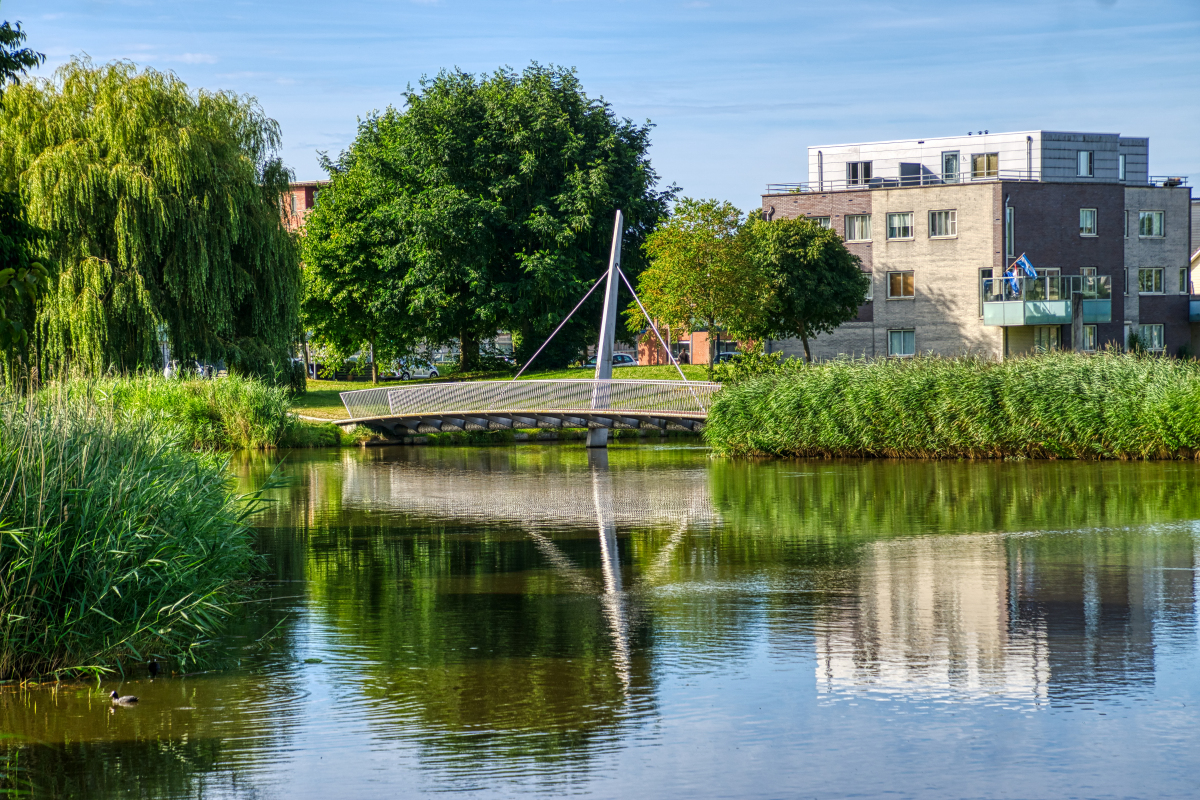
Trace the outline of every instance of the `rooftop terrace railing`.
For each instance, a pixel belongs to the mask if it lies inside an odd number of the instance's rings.
[[[851,191],[890,188],[901,188],[969,183],[1004,181],[1040,181],[1039,171],[1015,170],[991,170],[986,172],[935,173],[929,172],[919,174],[898,176],[878,176],[867,179],[855,180],[843,178],[804,183],[773,183],[767,185],[767,194],[783,194]]]
[[[887,177],[881,176],[863,180],[852,180],[843,178],[803,183],[767,183],[767,195],[836,192],[962,184],[1005,181],[1022,181],[1041,182],[1041,176],[1038,170],[994,170],[981,173],[965,172],[946,174],[927,173]],[[1186,176],[1150,176],[1145,183],[1122,181],[1127,186],[1167,187],[1187,187]]]

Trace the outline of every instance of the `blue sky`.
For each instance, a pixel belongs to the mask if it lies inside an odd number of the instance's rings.
[[[621,116],[655,122],[651,159],[665,183],[675,182],[690,196],[729,199],[745,209],[757,206],[764,184],[806,179],[805,149],[809,144],[962,134],[970,130],[1089,130],[1151,137],[1151,174],[1184,174],[1200,182],[1200,0],[995,0],[991,2],[884,2],[869,0],[724,2],[720,0],[632,1],[316,0],[0,0],[0,19],[22,20],[32,45],[49,56],[42,74],[78,53],[103,61],[121,58],[175,72],[190,85],[254,95],[283,129],[285,159],[300,179],[321,178],[316,151],[338,152],[353,138],[357,118],[400,101],[403,88],[445,67],[478,72],[537,61],[576,67],[589,95],[604,97]]]

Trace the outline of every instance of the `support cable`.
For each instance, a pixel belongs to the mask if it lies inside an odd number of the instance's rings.
[[[536,352],[514,377],[511,381],[516,381],[520,376],[533,362],[540,353],[549,343],[561,328],[582,305],[597,287],[605,278],[607,274],[607,269],[565,318],[560,323]]]
[[[681,378],[684,382],[689,384],[689,388],[700,409],[706,411],[705,407],[696,394],[694,389],[690,388],[690,382],[683,373],[680,366],[659,332],[652,319],[645,309],[625,274],[618,267],[618,273],[633,296],[635,301],[647,320],[651,328],[655,333],[671,361],[678,371]]]

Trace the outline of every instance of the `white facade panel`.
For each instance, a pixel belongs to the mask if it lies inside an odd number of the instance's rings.
[[[1126,184],[1144,184],[1148,177],[1148,139],[1121,138],[1118,134],[1039,131],[1024,131],[949,137],[811,146],[808,150],[809,190],[831,191],[854,185],[850,164],[870,162],[870,187],[879,188],[900,185],[924,185],[955,181],[954,176],[945,174],[945,153],[958,153],[958,181],[997,177],[1007,180],[1040,180],[1050,182],[1081,182],[1114,183],[1120,180],[1119,155],[1126,155]],[[999,173],[972,174],[973,156],[995,154],[996,160],[985,165]],[[1091,152],[1091,175],[1080,175],[1079,151]]]

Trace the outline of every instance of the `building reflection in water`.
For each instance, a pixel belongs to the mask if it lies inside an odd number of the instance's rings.
[[[921,536],[864,544],[849,598],[827,607],[816,625],[817,684],[820,691],[871,690],[899,693],[941,693],[1026,699],[1113,698],[1151,687],[1155,677],[1156,621],[1195,616],[1196,547],[1189,530],[1129,538],[1122,530],[1027,537],[996,535]]]
[[[904,692],[928,690],[1035,698],[1045,697],[1050,676],[1045,631],[1036,618],[1014,627],[1009,612],[1009,566],[1004,539],[999,536],[918,537],[867,543],[855,573],[853,597],[828,609],[816,628],[817,686],[823,692],[858,687]]]

